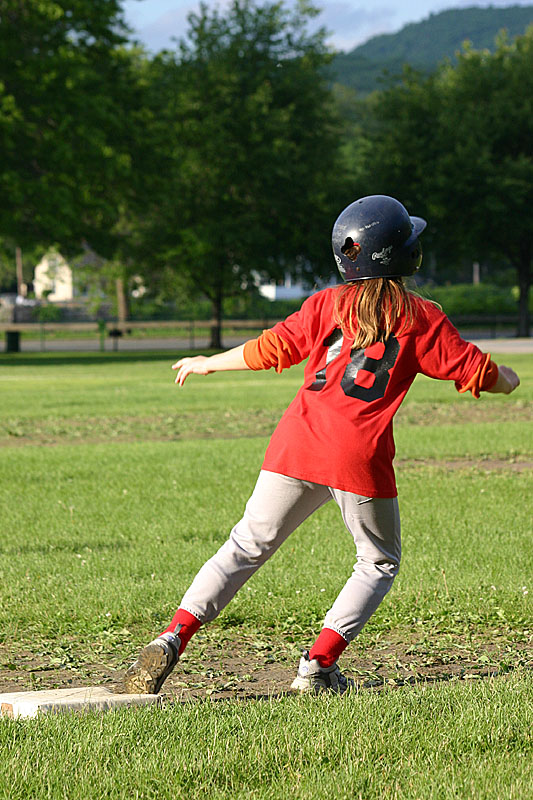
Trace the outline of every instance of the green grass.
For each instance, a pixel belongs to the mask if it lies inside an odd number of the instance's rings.
[[[284,798],[373,798],[447,800],[458,798],[526,800],[530,795],[532,773],[530,760],[533,719],[530,702],[533,685],[531,674],[516,675],[510,679],[497,679],[482,685],[455,685],[361,694],[349,698],[285,699],[251,703],[217,703],[189,704],[158,712],[143,710],[80,717],[50,717],[35,721],[3,723],[0,727],[0,747],[11,754],[3,763],[2,778],[12,800],[30,797],[77,800],[89,797],[138,798]]]
[[[530,356],[506,356],[499,359],[518,370],[523,385],[510,397],[484,395],[480,401],[457,395],[452,385],[417,378],[396,424],[398,478],[403,528],[403,563],[393,589],[352,648],[355,660],[384,646],[410,660],[416,672],[428,657],[459,664],[462,652],[502,676],[470,683],[456,680],[359,693],[349,698],[202,701],[172,705],[164,709],[0,723],[0,797],[87,798],[111,797],[308,798],[530,798],[533,679],[531,671],[531,494],[533,366]],[[229,373],[191,379],[182,390],[173,385],[168,354],[0,355],[1,420],[0,675],[18,671],[21,689],[40,686],[40,669],[53,668],[73,676],[90,676],[95,661],[111,669],[124,666],[142,643],[166,624],[195,572],[225,539],[252,490],[271,429],[300,384],[302,367],[283,373]],[[309,643],[353,563],[355,553],[332,502],[305,523],[244,588],[183,659],[183,668],[200,670],[206,641],[238,649],[242,636],[272,642],[280,658],[294,664],[297,648]]]
[[[145,637],[165,621],[199,567],[226,538],[252,490],[266,442],[262,439],[200,441],[61,446],[45,450],[33,447],[5,449],[0,470],[3,517],[1,581],[4,588],[0,627],[9,642],[14,639],[26,646],[58,640],[69,633],[89,648],[92,641],[116,627],[137,630]],[[533,571],[528,504],[523,502],[532,483],[527,473],[487,475],[476,468],[451,472],[431,466],[405,469],[399,477],[406,557],[391,600],[368,628],[412,625],[412,605],[422,586],[416,617],[436,615],[452,629],[457,614],[489,624],[505,619],[516,625],[525,623],[525,598],[522,591]],[[283,632],[287,614],[293,618],[292,629],[311,635],[352,567],[354,550],[332,503],[308,521],[239,594],[220,619],[226,624],[240,624]],[[435,602],[434,592],[445,594],[440,570],[445,569],[453,602]],[[180,568],[169,582],[167,565],[177,559]],[[514,518],[509,526],[509,508]]]

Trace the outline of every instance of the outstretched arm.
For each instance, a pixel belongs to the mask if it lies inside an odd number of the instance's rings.
[[[308,353],[301,353],[298,349],[294,348],[273,330],[264,330],[260,336],[232,349],[209,357],[201,356],[181,359],[171,367],[178,371],[175,382],[182,386],[189,374],[195,374],[206,375],[212,372],[226,370],[258,370],[269,369],[274,367],[278,373],[296,363],[300,363]]]
[[[187,377],[191,374],[206,375],[216,371],[237,370],[245,370],[249,369],[243,356],[244,344],[243,344],[229,350],[207,357],[202,355],[180,359],[171,368],[178,371],[174,382],[182,387]]]

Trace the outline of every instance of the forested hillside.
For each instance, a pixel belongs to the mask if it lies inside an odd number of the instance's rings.
[[[363,95],[381,86],[384,74],[390,76],[401,72],[404,64],[408,63],[421,70],[429,72],[446,57],[452,58],[467,39],[477,49],[494,49],[494,38],[504,28],[512,39],[523,32],[533,21],[533,5],[525,6],[453,9],[431,15],[421,22],[407,25],[397,33],[377,36],[348,53],[340,53],[334,60],[331,68],[335,81],[355,89]]]

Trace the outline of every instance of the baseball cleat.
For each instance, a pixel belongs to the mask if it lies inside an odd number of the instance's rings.
[[[297,691],[301,693],[311,693],[318,694],[325,691],[341,694],[356,686],[355,681],[347,678],[342,674],[336,662],[330,667],[326,668],[322,668],[316,659],[310,659],[308,650],[304,650],[300,661],[297,675],[290,687],[292,691]]]
[[[178,626],[175,633],[167,632],[158,637],[142,649],[137,659],[126,671],[123,682],[124,691],[129,694],[157,694],[178,661],[181,641],[177,634],[182,627]]]

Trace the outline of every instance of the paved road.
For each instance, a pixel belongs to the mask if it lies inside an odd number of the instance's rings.
[[[533,353],[533,338],[495,339],[489,339],[487,338],[482,340],[478,339],[472,339],[476,345],[485,352],[501,354],[511,353],[514,354],[519,353],[528,354]]]
[[[187,338],[156,338],[136,339],[132,337],[120,338],[116,346],[119,351],[138,351],[167,350],[171,352],[181,352],[190,348],[192,342]],[[483,351],[500,354],[511,353],[533,353],[533,338],[489,338],[471,337],[466,333],[465,338],[475,342]],[[44,347],[46,352],[98,352],[100,348],[99,338],[95,336],[94,339],[62,340],[45,340]],[[22,333],[21,338],[21,352],[39,352],[43,349],[39,340],[27,340]],[[230,337],[224,337],[224,347],[232,347],[242,343],[246,338]],[[206,338],[197,337],[194,341],[194,348],[199,351],[207,348],[208,342]],[[105,350],[109,352],[115,350],[115,344],[113,340],[107,339],[105,343]],[[0,352],[5,352],[5,342],[1,341]]]

